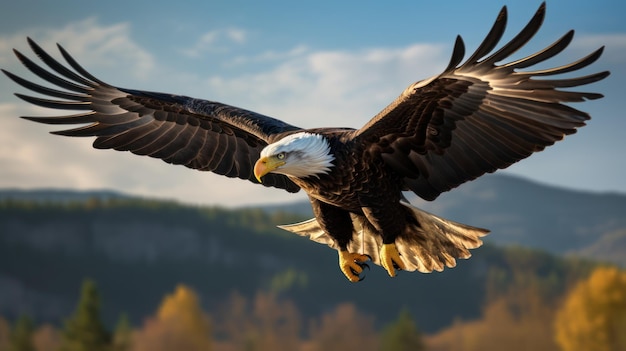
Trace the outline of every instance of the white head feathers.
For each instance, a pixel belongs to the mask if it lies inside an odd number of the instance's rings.
[[[284,155],[285,164],[274,171],[275,173],[279,173],[300,178],[311,176],[319,177],[319,174],[327,174],[333,165],[334,157],[330,152],[330,146],[326,138],[322,135],[304,132],[294,134],[290,135],[276,142],[265,147],[261,152],[260,157],[269,157],[283,153]]]

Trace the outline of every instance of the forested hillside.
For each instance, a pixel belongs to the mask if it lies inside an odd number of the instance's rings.
[[[449,325],[458,317],[465,320],[478,317],[489,298],[508,291],[511,285],[530,277],[546,296],[560,296],[571,284],[587,274],[593,265],[577,259],[563,259],[541,252],[520,248],[498,248],[489,244],[474,251],[472,259],[460,261],[456,268],[433,274],[403,273],[391,280],[379,266],[372,266],[364,281],[357,284],[349,283],[338,270],[336,253],[326,247],[276,229],[274,224],[294,222],[303,218],[282,212],[269,213],[259,209],[232,210],[187,206],[175,203],[125,198],[94,199],[63,203],[5,199],[0,205],[0,315],[14,319],[18,314],[27,313],[39,321],[50,321],[57,324],[69,314],[77,299],[77,291],[85,277],[96,281],[102,293],[104,318],[110,326],[124,311],[136,325],[153,311],[162,297],[182,282],[197,291],[207,312],[216,312],[235,291],[250,300],[259,292],[267,292],[294,302],[306,320],[334,310],[340,303],[349,302],[363,313],[373,316],[375,325],[379,327],[394,319],[403,308],[408,309],[423,330],[431,332]]]

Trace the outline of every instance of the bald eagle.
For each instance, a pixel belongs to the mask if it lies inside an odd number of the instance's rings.
[[[50,98],[15,94],[27,102],[52,109],[77,110],[76,114],[57,117],[22,117],[32,121],[49,124],[81,124],[76,128],[54,132],[59,135],[96,137],[93,146],[98,149],[113,149],[162,159],[168,163],[242,179],[291,192],[306,191],[315,216],[309,221],[280,227],[337,249],[340,269],[351,282],[360,281],[366,260],[381,265],[392,278],[398,270],[429,272],[455,266],[457,258],[469,258],[471,249],[479,247],[488,231],[441,218],[412,206],[403,196],[403,191],[411,191],[426,200],[434,200],[442,193],[489,172],[504,168],[572,134],[590,118],[588,114],[563,104],[601,98],[601,94],[559,89],[585,85],[605,78],[609,71],[571,78],[552,78],[553,75],[575,71],[591,64],[600,57],[603,47],[572,63],[549,69],[525,70],[558,54],[568,46],[574,36],[572,30],[541,51],[510,62],[500,63],[526,44],[541,27],[546,9],[543,3],[527,25],[510,41],[494,51],[506,27],[507,11],[504,6],[487,36],[472,55],[462,63],[465,51],[461,37],[457,36],[450,61],[443,73],[411,85],[398,97],[360,129],[336,128],[303,129],[261,114],[217,102],[170,94],[129,89],[109,85],[90,74],[58,44],[58,49],[71,69],[55,59],[28,37],[29,46],[48,68],[44,68],[14,49],[16,56],[31,72],[57,87],[52,88],[39,85],[3,70],[8,77],[25,88]]]

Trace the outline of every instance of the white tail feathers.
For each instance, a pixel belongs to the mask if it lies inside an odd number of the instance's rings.
[[[408,271],[417,271],[428,273],[434,270],[441,271],[446,267],[455,267],[457,258],[467,259],[472,255],[468,250],[480,247],[483,243],[480,238],[488,234],[488,230],[474,227],[444,219],[419,209],[404,201],[400,201],[407,209],[407,225],[404,230],[396,240],[396,246],[404,262]],[[353,239],[348,246],[348,251],[369,255],[373,263],[380,265],[379,254],[382,243],[382,238],[364,216],[351,214],[354,228]],[[294,233],[335,249],[339,249],[334,239],[320,228],[318,221],[314,218],[295,224],[277,226],[280,228]]]

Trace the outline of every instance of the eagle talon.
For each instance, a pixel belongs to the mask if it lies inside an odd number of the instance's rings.
[[[358,272],[351,267],[350,268],[351,272],[355,275],[359,275],[364,272],[364,269],[367,268],[367,270],[370,270],[370,266],[366,263],[355,262],[360,268],[361,266],[361,270],[362,271]]]
[[[368,256],[355,253],[351,253],[347,251],[338,251],[339,255],[339,265],[341,270],[347,278],[349,280],[352,282],[356,282],[360,281],[364,279],[364,277],[360,277],[366,267],[369,271],[369,265],[363,262],[368,261]]]
[[[370,269],[370,268],[369,264],[365,263],[358,263],[357,261],[357,264],[363,268],[367,268],[368,272]],[[365,271],[363,270],[359,276],[359,282],[364,280],[365,278]],[[365,255],[368,256],[369,258],[369,255]],[[371,256],[370,259],[371,261]]]
[[[390,277],[396,277],[396,270],[406,270],[405,264],[401,258],[396,246],[394,242],[390,244],[383,244],[381,248],[380,255],[380,260],[381,264],[385,269],[388,273]]]

